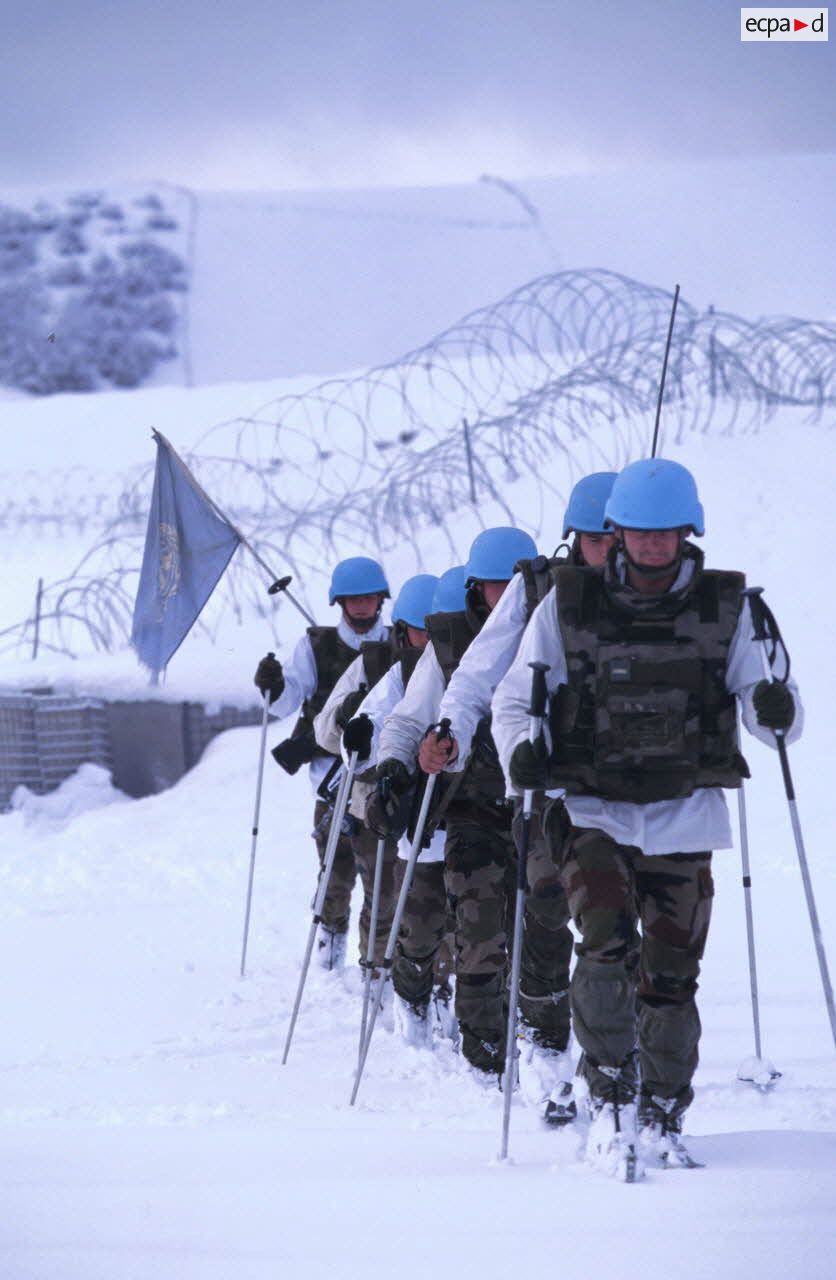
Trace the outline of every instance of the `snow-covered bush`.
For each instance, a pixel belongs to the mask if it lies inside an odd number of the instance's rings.
[[[171,295],[188,289],[185,262],[171,249],[156,242],[146,229],[153,221],[157,229],[169,232],[178,226],[154,192],[133,202],[141,212],[127,213],[123,206],[95,192],[70,196],[60,210],[40,201],[32,213],[0,205],[0,383],[40,395],[69,390],[89,390],[108,385],[132,388],[147,379],[159,362],[177,355],[174,341],[178,312]],[[116,231],[131,237],[111,253],[103,237]]]
[[[56,251],[63,256],[68,256],[81,254],[87,251],[87,244],[77,227],[72,221],[68,220],[57,229],[55,240]]]
[[[151,240],[142,240],[120,246],[119,253],[129,263],[135,274],[143,280],[146,292],[155,292],[161,290],[171,290],[182,291],[186,289],[185,263],[179,257],[168,249]]]
[[[59,264],[46,274],[46,283],[52,287],[61,288],[78,286],[85,282],[85,271],[77,259],[71,258]]]
[[[145,221],[145,229],[153,231],[173,231],[178,229],[179,223],[167,214],[153,214]]]
[[[21,211],[0,205],[0,278],[18,274],[31,268],[37,260],[37,249],[36,245],[37,229],[32,219]]]

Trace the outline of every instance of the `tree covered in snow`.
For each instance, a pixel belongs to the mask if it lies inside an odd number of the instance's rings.
[[[32,212],[0,205],[0,383],[38,395],[108,387],[136,387],[145,381],[161,361],[175,358],[178,309],[174,299],[188,288],[185,262],[155,234],[170,235],[178,226],[155,193],[134,201],[134,210],[90,192],[69,197],[62,209],[40,202]],[[157,221],[151,228],[149,214]]]

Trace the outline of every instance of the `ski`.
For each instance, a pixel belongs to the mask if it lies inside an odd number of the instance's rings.
[[[578,1114],[577,1107],[573,1094],[572,1085],[564,1082],[555,1092],[558,1097],[552,1096],[546,1101],[543,1117],[544,1123],[551,1128],[563,1128],[573,1124],[577,1119]]]
[[[665,1138],[665,1145],[660,1154],[660,1167],[667,1168],[684,1168],[689,1169],[704,1168],[704,1165],[693,1158],[679,1135],[668,1133]]]
[[[636,1133],[635,1110],[633,1104],[616,1109],[609,1103],[592,1115],[586,1140],[585,1160],[591,1167],[611,1178],[629,1184],[637,1182],[644,1177],[645,1166],[644,1153],[640,1151]]]
[[[682,1168],[687,1169],[704,1168],[705,1166],[693,1157],[679,1134],[672,1131],[662,1132],[657,1125],[640,1131],[639,1140],[643,1159],[648,1166],[664,1169]]]

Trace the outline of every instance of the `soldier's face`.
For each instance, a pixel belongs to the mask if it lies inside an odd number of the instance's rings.
[[[428,636],[426,630],[413,627],[408,624],[406,628],[408,641],[411,646],[422,650],[426,647]]]
[[[478,583],[488,609],[492,610],[500,600],[508,584],[506,581],[483,581]]]
[[[379,611],[382,599],[378,593],[372,594],[351,596],[345,597],[342,603],[343,611],[348,623],[354,630],[364,632],[372,626]]]
[[[606,562],[608,553],[615,540],[615,534],[587,533],[580,533],[579,537],[580,549],[585,564],[591,567],[603,567]]]
[[[636,564],[653,568],[663,568],[674,563],[678,555],[680,540],[680,529],[648,530],[639,530],[623,529],[624,545],[628,555]]]

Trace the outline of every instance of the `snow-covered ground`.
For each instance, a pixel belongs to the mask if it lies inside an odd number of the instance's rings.
[[[299,376],[322,376],[397,359],[470,312],[500,298],[530,279],[563,269],[604,268],[668,289],[678,282],[692,303],[747,315],[786,314],[819,319],[836,317],[836,268],[832,251],[832,205],[836,155],[810,154],[654,163],[644,162],[509,183],[489,176],[446,186],[333,191],[193,191],[166,183],[90,185],[127,209],[152,189],[179,223],[177,231],[161,233],[161,242],[184,257],[191,271],[176,359],[161,364],[151,377],[154,384],[205,385]],[[68,191],[5,191],[4,201],[27,210],[43,197],[60,207]]]
[[[91,768],[62,789],[0,818],[3,968],[8,975],[2,1059],[3,1218],[0,1227],[0,1273],[18,1280],[96,1280],[100,1277],[358,1276],[384,1264],[410,1280],[441,1268],[465,1276],[559,1268],[567,1277],[586,1276],[597,1259],[613,1280],[645,1268],[685,1277],[829,1277],[836,1240],[836,1074],[833,1050],[776,759],[756,743],[747,750],[755,777],[747,789],[764,1049],[784,1074],[768,1097],[734,1081],[737,1068],[753,1047],[738,853],[716,854],[717,903],[702,982],[703,1053],[687,1127],[705,1170],[651,1173],[638,1188],[612,1184],[577,1164],[573,1137],[545,1131],[534,1113],[514,1103],[509,1167],[497,1165],[502,1100],[479,1089],[446,1044],[433,1053],[404,1048],[385,1024],[375,1037],[357,1107],[348,1107],[360,1012],[360,971],[311,975],[288,1065],[280,1057],[307,931],[315,873],[307,785],[267,765],[247,977],[238,977],[259,730],[234,730],[213,742],[198,768],[162,796],[128,802]],[[791,754],[825,943],[836,936],[836,874],[830,854],[836,809],[828,762],[836,755],[831,651],[833,607],[821,590],[823,551],[831,542],[834,438],[826,427],[774,424],[760,435],[670,451],[696,469],[706,505],[710,561],[743,567],[765,587],[782,624],[807,704],[806,736]],[[231,681],[247,679],[261,647],[251,626],[237,651],[224,651]],[[193,671],[186,646],[171,665],[170,681]]]
[[[704,1170],[652,1172],[635,1188],[612,1183],[577,1163],[574,1137],[545,1130],[536,1114],[514,1101],[509,1164],[498,1164],[502,1098],[478,1088],[447,1044],[430,1053],[401,1046],[386,1021],[374,1038],[357,1106],[348,1106],[360,1019],[360,979],[353,933],[350,968],[341,976],[311,973],[288,1064],[280,1062],[308,926],[315,868],[307,782],[286,777],[268,760],[261,816],[247,977],[238,978],[259,731],[240,728],[215,739],[198,767],[167,793],[133,802],[113,791],[107,777],[90,765],[47,797],[20,796],[17,810],[0,817],[0,963],[6,976],[0,1073],[0,1276],[15,1280],[271,1280],[275,1276],[363,1278],[384,1269],[406,1280],[442,1274],[479,1279],[509,1274],[630,1279],[643,1272],[687,1280],[826,1280],[836,1253],[836,1062],[776,757],[756,742],[744,745],[754,776],[747,792],[764,1051],[784,1074],[768,1096],[736,1081],[737,1066],[753,1049],[739,853],[715,855],[716,901],[700,996],[704,1034],[695,1101],[685,1127]],[[790,754],[825,944],[836,964],[836,800],[830,770],[836,748],[829,553],[836,535],[832,496],[836,441],[829,417],[815,424],[784,411],[755,434],[694,436],[663,451],[694,468],[706,510],[708,562],[746,570],[751,584],[762,584],[783,628],[806,704],[806,730]],[[150,426],[187,447],[216,422],[252,412],[288,386],[243,384],[4,403],[4,462],[11,479],[85,466],[108,495],[128,468],[151,460]],[[245,701],[256,659],[276,641],[268,621],[249,618],[224,628],[215,647],[193,633],[170,664],[163,696]],[[3,624],[30,608],[37,579],[68,571],[85,536],[68,528],[24,529],[4,546]],[[47,683],[140,694],[145,680],[130,654],[72,660],[45,654],[35,664],[2,659],[0,684]],[[700,235],[707,203],[717,207],[728,174],[720,173],[691,220],[658,221],[666,248],[665,281],[642,270],[653,244],[608,261],[604,250],[618,244],[616,205],[596,261],[665,285],[678,236],[696,278],[710,254]],[[393,585],[414,569],[416,550],[428,570],[444,569],[451,549],[432,527],[386,559]],[[805,310],[796,299],[829,294],[823,266],[770,295],[763,310]],[[711,280],[740,280],[736,240],[717,237]],[[509,485],[505,497],[521,522],[541,509],[530,477]],[[279,656],[289,652],[304,623],[286,604],[279,613]],[[462,513],[456,533],[462,545],[496,509]],[[560,511],[544,511],[539,536],[546,552],[558,541]],[[231,333],[249,301],[243,288],[223,320]],[[329,618],[319,584],[311,595],[317,618]],[[487,288],[474,304],[492,301],[503,289]],[[732,288],[717,304],[740,305]],[[778,200],[780,165],[770,179]],[[578,213],[570,234],[583,238]]]
[[[774,762],[758,758],[750,797],[765,1048],[785,1074],[769,1097],[734,1082],[735,1067],[751,1048],[739,865],[731,852],[717,855],[717,907],[703,981],[704,1040],[697,1095],[687,1126],[705,1171],[654,1173],[636,1189],[612,1184],[576,1165],[574,1139],[544,1130],[533,1112],[513,1107],[510,1168],[496,1165],[502,1100],[476,1086],[446,1044],[436,1054],[404,1048],[385,1027],[377,1033],[356,1109],[347,1106],[359,1020],[359,969],[338,977],[312,972],[287,1066],[280,1057],[306,932],[314,868],[305,785],[267,776],[247,977],[238,976],[257,730],[235,730],[212,743],[201,765],[167,794],[133,803],[119,799],[96,777],[69,784],[63,823],[51,796],[3,819],[3,963],[9,976],[2,1066],[3,1216],[0,1256],[9,1277],[266,1277],[281,1273],[359,1277],[384,1262],[411,1279],[439,1267],[467,1276],[559,1266],[568,1277],[588,1274],[590,1249],[601,1250],[609,1275],[628,1278],[649,1259],[682,1277],[831,1275],[836,1183],[836,1084],[830,1043],[785,819],[771,794]],[[836,890],[808,777],[802,798],[827,936],[836,918]],[[95,791],[101,807],[69,817]]]
[[[489,179],[447,187],[328,192],[195,193],[194,288],[189,307],[195,382],[331,372],[396,359],[473,310],[538,276],[560,270],[603,267],[671,290],[677,281],[693,304],[755,316],[778,313],[824,319],[836,316],[836,272],[832,250],[832,205],[836,156],[811,155],[632,165],[589,173],[518,181],[506,189]]]

